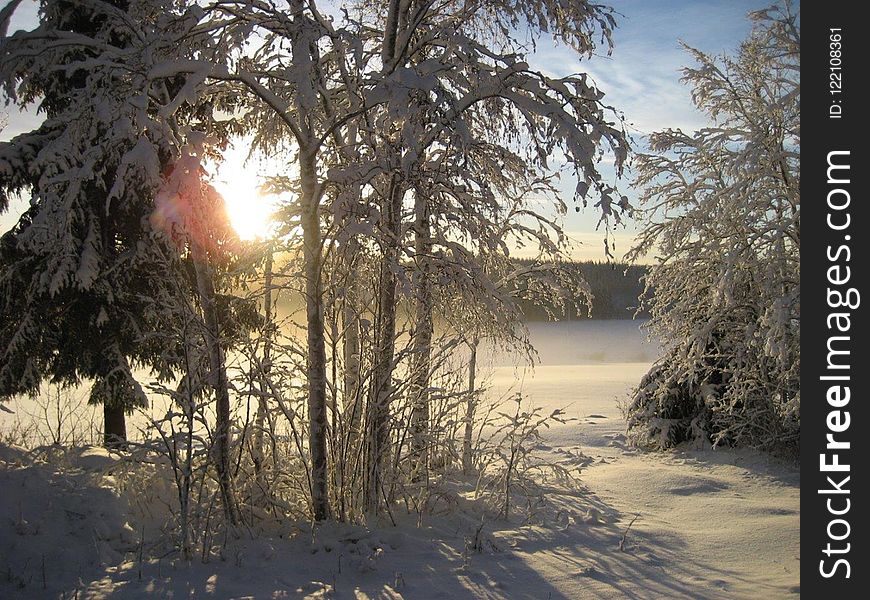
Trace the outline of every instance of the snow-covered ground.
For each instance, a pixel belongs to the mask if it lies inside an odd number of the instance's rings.
[[[159,533],[160,515],[142,511],[142,500],[150,491],[118,483],[122,465],[101,449],[31,453],[0,445],[0,598],[259,598],[423,598],[583,599],[588,598],[783,598],[799,595],[799,479],[797,467],[755,452],[688,450],[650,454],[626,447],[618,405],[656,356],[629,321],[534,325],[531,330],[543,361],[532,374],[518,370],[498,356],[488,378],[492,396],[505,395],[520,385],[533,402],[548,408],[564,407],[576,421],[549,430],[539,453],[565,466],[581,467],[582,487],[550,486],[543,502],[516,511],[509,522],[481,514],[480,505],[467,500],[471,482],[456,478],[450,494],[419,524],[413,516],[394,515],[398,524],[372,528],[329,525],[313,530],[309,524],[289,524],[261,533],[244,530],[227,539],[221,558],[183,563],[171,555],[161,559],[149,550]]]

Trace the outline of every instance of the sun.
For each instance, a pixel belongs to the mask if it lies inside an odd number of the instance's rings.
[[[223,196],[227,213],[230,223],[240,239],[249,241],[269,237],[274,227],[273,214],[275,207],[275,198],[260,191],[261,183],[258,177],[241,162],[233,160],[223,161],[218,168],[213,184],[216,190]]]

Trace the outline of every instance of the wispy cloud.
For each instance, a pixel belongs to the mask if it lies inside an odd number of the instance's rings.
[[[549,73],[559,76],[580,72],[589,73],[605,94],[605,101],[623,113],[632,133],[642,137],[654,131],[669,128],[696,129],[707,124],[705,117],[692,105],[690,89],[680,82],[681,70],[691,59],[681,46],[680,41],[714,54],[733,51],[749,30],[746,14],[752,10],[766,7],[770,0],[734,0],[725,2],[678,0],[645,1],[641,0],[610,0],[617,13],[618,27],[614,36],[615,47],[611,56],[597,56],[582,62],[570,48],[541,42],[532,61],[534,65]]]
[[[680,81],[682,68],[691,62],[691,56],[681,47],[681,42],[715,55],[733,52],[751,29],[746,15],[753,10],[767,7],[771,0],[657,0],[609,0],[606,4],[612,5],[617,12],[618,27],[614,34],[614,49],[611,56],[602,55],[582,60],[569,48],[542,40],[530,61],[534,67],[556,77],[587,72],[605,94],[604,101],[624,115],[628,130],[638,149],[642,150],[650,133],[668,128],[678,128],[689,131],[705,126],[709,121],[693,106],[690,88]],[[565,228],[577,231],[584,244],[574,253],[577,258],[604,259],[603,234],[595,231],[599,216],[597,209],[591,206],[578,213],[571,211],[565,219]],[[616,185],[633,203],[638,192],[631,187],[630,174]],[[633,233],[617,234],[617,255],[630,247]],[[607,181],[615,181],[614,167],[605,161],[598,166]],[[566,199],[573,195],[573,179],[565,176],[560,187]]]

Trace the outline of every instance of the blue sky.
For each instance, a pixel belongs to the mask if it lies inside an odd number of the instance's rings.
[[[568,50],[551,43],[539,45],[532,64],[555,75],[588,72],[606,95],[604,102],[622,111],[626,119],[628,132],[639,142],[651,132],[667,128],[697,129],[708,123],[692,104],[690,89],[680,82],[680,69],[691,61],[680,42],[712,54],[733,53],[752,27],[746,17],[749,12],[770,6],[774,0],[612,0],[607,3],[617,11],[617,28],[614,34],[614,48],[611,57],[601,55],[582,61]],[[591,206],[579,214],[571,211],[566,218],[565,227],[573,239],[583,245],[573,253],[577,258],[603,260],[602,234],[594,229],[599,218]],[[629,223],[625,230],[616,232],[617,258],[629,249],[637,225]],[[617,186],[632,199],[637,195],[626,178]],[[565,182],[566,197],[570,197],[571,182]],[[602,171],[612,174],[613,170],[603,166]]]
[[[571,50],[542,39],[530,61],[533,66],[554,75],[588,72],[606,94],[605,102],[624,112],[631,135],[639,139],[653,131],[674,126],[689,130],[705,125],[705,119],[692,107],[689,89],[679,82],[680,69],[690,59],[680,46],[680,41],[713,54],[732,53],[751,28],[745,16],[749,11],[770,6],[771,0],[603,0],[618,12],[613,54],[609,57],[602,55],[581,61]],[[569,212],[564,225],[574,240],[583,243],[573,254],[578,258],[603,259],[602,234],[594,230],[598,219],[591,207],[581,213]],[[0,135],[1,141],[34,127],[40,120],[36,114],[1,108],[2,113],[8,113],[8,123]],[[10,30],[32,27],[36,20],[36,1],[24,0],[18,9]],[[617,256],[629,248],[634,228],[630,226],[616,235]],[[0,217],[0,231],[5,231],[15,222],[20,205]],[[631,197],[635,196],[627,180],[618,185]],[[571,182],[565,181],[566,197],[570,197]],[[605,165],[602,170],[613,172]]]

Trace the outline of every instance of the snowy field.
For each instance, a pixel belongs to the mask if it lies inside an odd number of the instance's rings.
[[[158,538],[162,515],[144,499],[161,496],[159,490],[136,488],[119,459],[100,449],[31,453],[0,445],[0,598],[130,599],[139,598],[278,598],[433,599],[786,598],[799,596],[799,479],[797,467],[755,452],[723,450],[645,453],[626,446],[619,405],[656,357],[656,347],[645,343],[634,322],[601,321],[531,325],[533,341],[540,350],[541,364],[532,372],[516,368],[506,356],[497,356],[481,374],[495,398],[519,391],[547,410],[564,407],[572,422],[549,429],[537,452],[566,468],[579,468],[582,486],[551,486],[542,500],[529,501],[526,510],[516,510],[508,521],[486,514],[468,496],[473,482],[458,479],[422,523],[395,511],[396,527],[388,522],[373,528],[330,525],[314,529],[308,524],[288,523],[262,531],[242,530],[225,540],[220,557],[183,563],[173,556],[156,557],[150,542]]]

